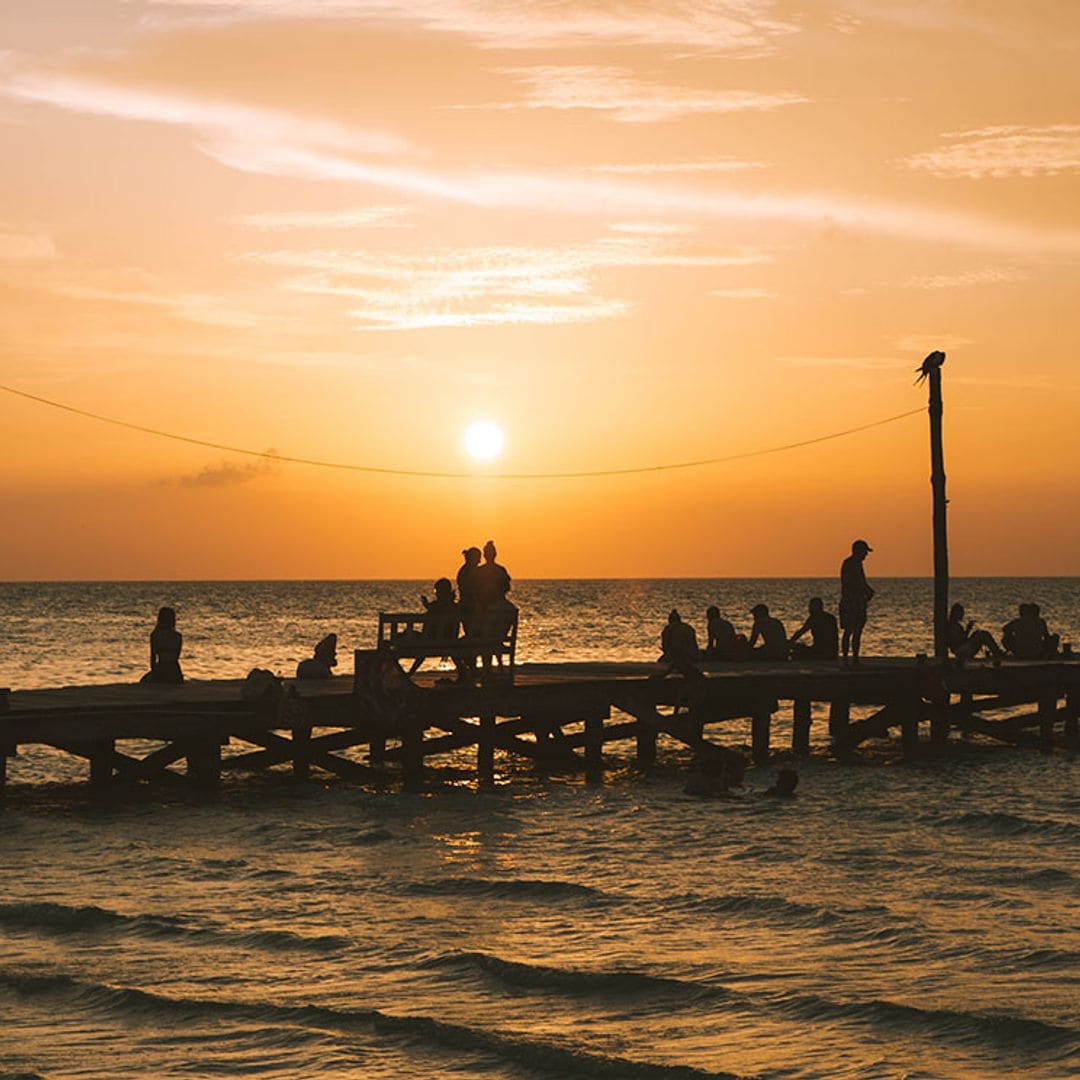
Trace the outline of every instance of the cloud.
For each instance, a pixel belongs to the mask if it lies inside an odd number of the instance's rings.
[[[198,134],[207,153],[214,154],[214,147],[248,147],[253,151],[281,145],[380,155],[403,152],[408,145],[398,137],[379,132],[361,132],[324,118],[301,116],[277,110],[195,98],[68,76],[16,72],[0,82],[0,92],[23,102],[44,104],[80,113],[189,128]]]
[[[712,290],[710,295],[726,299],[771,299],[777,296],[775,292],[759,287],[742,287],[728,289]]]
[[[1055,175],[1080,171],[1080,125],[1061,124],[1043,127],[1000,126],[947,134],[942,137],[954,140],[942,148],[913,155],[906,160],[910,169],[929,172],[940,177],[962,177],[976,179],[991,177]]]
[[[662,6],[647,0],[622,0],[617,4],[584,0],[402,0],[158,0],[150,0],[157,9],[202,18],[283,19],[367,18],[410,22],[428,30],[463,34],[490,48],[537,49],[614,44],[647,45],[695,49],[756,57],[773,50],[777,40],[796,31],[796,25],[777,17],[775,0],[670,0]]]
[[[638,79],[622,68],[579,65],[550,65],[506,69],[506,73],[529,88],[521,101],[486,107],[510,109],[592,110],[609,113],[615,120],[632,123],[660,122],[692,115],[748,111],[765,111],[808,101],[800,95],[785,92],[771,93],[757,91],[704,89],[666,85]]]
[[[173,482],[179,486],[186,488],[220,488],[238,486],[278,472],[281,467],[279,463],[267,458],[237,463],[223,461],[215,465],[208,465],[196,473],[181,477]],[[271,449],[265,452],[272,457],[277,452]]]
[[[413,228],[414,224],[406,219],[412,212],[410,207],[374,205],[350,209],[323,211],[295,211],[252,213],[240,218],[241,223],[260,230],[271,231],[301,229],[360,229]]]
[[[188,126],[200,134],[199,148],[225,166],[251,174],[376,187],[403,195],[444,201],[477,208],[612,217],[672,218],[678,221],[727,220],[745,224],[771,222],[872,233],[907,241],[947,242],[983,250],[1080,253],[1080,230],[1006,221],[944,209],[810,192],[799,193],[705,189],[572,172],[489,169],[443,170],[384,160],[401,143],[389,136],[357,132],[336,123],[224,103],[197,101],[50,77],[7,83],[6,93],[72,110]]]
[[[55,246],[51,236],[44,232],[26,233],[9,231],[0,225],[0,261],[16,261],[50,259],[55,256]]]
[[[79,300],[151,306],[165,309],[171,314],[187,321],[208,325],[235,328],[255,327],[261,319],[253,313],[235,308],[224,298],[208,294],[176,294],[64,284],[51,290],[57,295]]]
[[[630,309],[627,301],[597,294],[596,276],[601,270],[630,267],[681,268],[725,268],[758,265],[769,260],[764,253],[748,250],[717,252],[668,247],[653,236],[632,234],[560,247],[477,247],[398,255],[361,251],[309,250],[254,253],[249,258],[300,272],[281,283],[286,290],[338,297],[354,305],[348,312],[362,330],[393,330],[478,325],[578,323],[616,317]]]
[[[1006,283],[1028,280],[1029,275],[1021,271],[1002,268],[981,268],[949,274],[921,275],[914,276],[905,283],[906,287],[924,290],[933,290]]]

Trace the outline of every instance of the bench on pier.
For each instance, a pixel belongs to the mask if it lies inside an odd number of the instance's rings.
[[[504,611],[477,616],[471,633],[458,637],[456,624],[446,627],[447,633],[441,633],[439,623],[426,613],[379,613],[378,647],[399,659],[412,659],[406,674],[413,675],[427,659],[448,659],[473,663],[477,657],[491,657],[501,666],[505,663],[508,676],[513,682],[518,624],[518,613],[515,607]]]

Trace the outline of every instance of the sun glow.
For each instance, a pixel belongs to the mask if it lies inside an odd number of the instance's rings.
[[[490,420],[477,420],[466,429],[463,442],[466,451],[472,458],[482,461],[489,461],[499,456],[502,452],[505,440],[502,430],[496,423]]]

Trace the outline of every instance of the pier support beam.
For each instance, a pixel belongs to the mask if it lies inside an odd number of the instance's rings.
[[[110,782],[113,777],[113,760],[115,745],[115,740],[104,740],[90,745],[87,752],[89,763],[90,780],[92,784],[104,784]]]
[[[401,756],[403,775],[403,785],[406,791],[413,791],[422,787],[424,766],[424,728],[415,718],[407,716],[402,718],[401,727]]]
[[[1067,744],[1075,743],[1080,733],[1080,689],[1069,689],[1066,695],[1066,712],[1064,724],[1064,734]]]
[[[202,740],[189,746],[186,755],[188,777],[196,784],[207,787],[217,787],[220,782],[221,772],[221,742],[217,739]]]
[[[494,785],[494,758],[496,717],[492,714],[485,714],[480,717],[479,724],[479,736],[477,746],[477,769],[478,779],[481,786],[490,787]]]
[[[371,737],[369,748],[369,764],[373,767],[380,767],[385,764],[386,756],[386,737],[381,735]]]
[[[642,721],[638,719],[636,738],[636,763],[639,769],[645,770],[653,767],[656,761],[657,745],[657,731],[645,725]]]
[[[919,754],[919,723],[921,707],[921,697],[917,691],[899,699],[895,705],[900,718],[901,744],[904,758],[916,758]]]
[[[1043,693],[1038,701],[1039,739],[1041,748],[1046,751],[1053,747],[1053,734],[1057,711],[1057,693]]]
[[[829,734],[834,751],[845,752],[849,747],[849,737],[848,728],[850,720],[850,702],[840,699],[835,699],[830,703],[829,722]]]
[[[590,784],[601,784],[603,780],[603,716],[599,714],[593,714],[585,718],[585,740],[586,782]]]
[[[756,706],[751,720],[752,738],[752,757],[755,764],[763,765],[768,763],[770,754],[771,713],[768,702]]]
[[[294,778],[307,780],[310,772],[310,758],[311,726],[306,724],[297,726],[292,729],[293,753],[292,765]]]
[[[809,699],[801,698],[793,701],[792,742],[791,747],[794,754],[802,756],[809,754],[810,746],[811,714],[811,703]]]

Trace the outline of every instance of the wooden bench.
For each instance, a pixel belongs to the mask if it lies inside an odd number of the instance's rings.
[[[509,681],[513,681],[518,623],[518,613],[516,607],[499,620],[505,625],[505,632],[490,634],[474,634],[452,637],[438,635],[432,632],[431,617],[424,613],[379,613],[378,648],[388,652],[398,659],[409,659],[413,661],[406,674],[411,675],[418,670],[425,660],[446,658],[474,662],[477,657],[493,657],[501,668],[505,659]],[[477,619],[495,618],[495,612]]]

